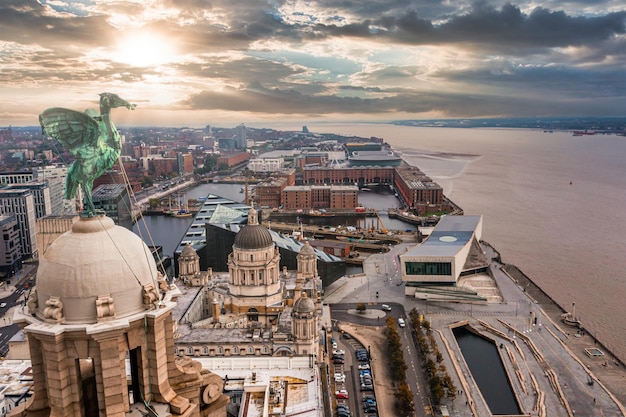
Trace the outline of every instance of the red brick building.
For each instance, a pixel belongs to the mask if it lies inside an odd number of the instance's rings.
[[[336,209],[352,209],[358,206],[358,187],[353,185],[307,185],[305,186],[292,186],[284,188],[282,194],[282,204],[284,209],[319,209],[323,208]]]
[[[287,177],[282,177],[274,179],[274,178],[267,181],[257,184],[255,191],[255,202],[262,208],[278,208],[281,204],[281,197],[283,189],[288,186],[289,178]]]
[[[218,158],[217,163],[218,169],[228,169],[234,166],[241,164],[246,161],[250,159],[250,154],[246,152],[237,152],[239,153],[227,154],[223,155]]]
[[[381,183],[392,184],[394,180],[395,167],[348,167],[344,168],[322,167],[304,167],[304,184],[362,184]]]
[[[421,214],[438,211],[443,209],[444,202],[443,189],[417,168],[409,166],[402,166],[395,169],[396,172],[394,184],[399,196],[405,205]]]

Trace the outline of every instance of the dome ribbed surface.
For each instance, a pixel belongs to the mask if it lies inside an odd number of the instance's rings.
[[[315,252],[313,248],[309,243],[309,241],[306,241],[299,253],[299,254],[304,255],[311,255],[315,256]]]
[[[184,257],[193,257],[196,255],[196,251],[193,249],[189,243],[187,243],[181,252],[181,256]]]
[[[307,293],[303,292],[301,296],[294,304],[293,310],[297,313],[310,313],[315,311],[315,305],[312,299],[308,297]]]
[[[273,245],[273,240],[269,231],[264,226],[256,224],[244,226],[236,235],[233,246],[238,249],[259,249],[266,248]]]

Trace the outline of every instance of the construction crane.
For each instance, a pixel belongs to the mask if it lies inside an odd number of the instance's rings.
[[[379,223],[379,229],[382,234],[387,234],[388,232],[376,209],[373,209]]]

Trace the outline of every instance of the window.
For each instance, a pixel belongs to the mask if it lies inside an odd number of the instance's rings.
[[[409,275],[451,275],[451,263],[447,262],[406,262],[405,266],[406,274]]]

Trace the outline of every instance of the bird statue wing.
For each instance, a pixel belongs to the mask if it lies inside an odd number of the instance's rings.
[[[64,108],[50,108],[39,114],[39,120],[43,131],[48,135],[56,139],[68,150],[75,155],[78,150],[86,146],[91,147],[96,146],[99,136],[99,125],[97,120],[87,114]]]

